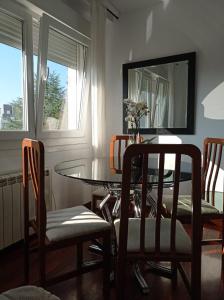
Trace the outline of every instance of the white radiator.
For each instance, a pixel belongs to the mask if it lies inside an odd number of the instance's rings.
[[[24,234],[23,221],[23,201],[22,178],[22,174],[18,172],[5,175],[0,175],[0,250],[22,239]],[[52,205],[51,200],[51,178],[49,170],[45,170],[45,199],[48,211],[50,210]],[[30,184],[29,192],[30,196],[30,216],[32,217],[34,214],[34,200],[32,184]]]

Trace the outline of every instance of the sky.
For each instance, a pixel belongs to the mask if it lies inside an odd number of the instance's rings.
[[[2,108],[3,104],[7,104],[18,97],[23,97],[22,84],[22,76],[23,72],[22,67],[23,69],[22,62],[22,51],[18,49],[8,46],[4,44],[0,43],[0,79],[1,77],[0,84],[0,108]],[[65,87],[67,83],[67,67],[58,64],[50,61],[48,61],[48,67],[50,68],[50,72],[54,71],[58,74],[60,74],[61,86]],[[37,56],[34,56],[34,71],[36,74],[37,68]]]
[[[21,85],[22,81],[21,82],[22,74],[22,51],[6,45],[2,44],[0,44],[0,79],[1,77],[0,84],[0,107],[2,107],[2,104],[5,104],[18,97],[21,97],[22,95]]]

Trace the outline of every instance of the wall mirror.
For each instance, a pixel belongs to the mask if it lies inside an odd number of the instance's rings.
[[[136,102],[143,101],[147,104],[149,111],[148,115],[141,118],[139,134],[194,134],[194,115],[195,81],[195,62],[196,54],[194,52],[178,55],[142,61],[123,64],[123,99],[130,99]],[[131,123],[125,121],[126,114],[126,107],[123,103],[123,133],[133,133]]]

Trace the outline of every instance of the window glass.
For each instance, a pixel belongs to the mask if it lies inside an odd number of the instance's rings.
[[[23,26],[22,22],[0,11],[0,79],[0,130],[6,131],[10,131],[25,130],[24,109],[23,79],[23,64],[22,41],[22,30]]]
[[[83,92],[86,79],[86,60],[87,48],[65,35],[50,27],[49,32],[47,64],[47,75],[45,89],[43,113],[43,130],[72,130],[80,128],[80,119],[82,112],[82,104]]]

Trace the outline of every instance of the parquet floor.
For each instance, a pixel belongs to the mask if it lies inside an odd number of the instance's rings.
[[[150,291],[148,295],[143,295],[140,291],[133,276],[130,268],[128,283],[128,299],[133,300],[143,300],[148,299],[165,300],[189,300],[190,298],[179,274],[178,279],[178,284],[175,290],[172,289],[171,280],[154,274],[146,273],[145,277],[150,287]],[[102,283],[101,270],[83,275],[79,278],[75,278],[50,287],[48,290],[55,294],[63,300],[102,300]],[[221,258],[220,247],[212,246],[203,247],[202,264],[202,300],[224,300],[224,280],[221,274]],[[3,251],[0,255],[0,292],[21,285],[23,281],[23,255],[22,246],[18,247],[7,252]],[[49,274],[55,274],[63,270],[69,269],[75,261],[75,248],[71,248],[64,250],[55,252],[48,257],[48,270]],[[37,280],[37,256],[33,253],[31,261],[31,283],[35,284]],[[113,285],[111,288],[111,300],[115,300],[115,293]]]

